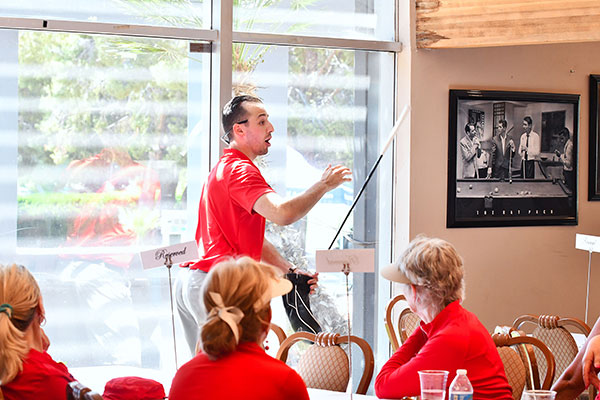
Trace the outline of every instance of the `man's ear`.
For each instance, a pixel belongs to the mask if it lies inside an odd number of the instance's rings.
[[[231,139],[233,140],[236,137],[244,137],[245,135],[244,129],[242,124],[234,124],[232,128],[231,135],[232,135]]]

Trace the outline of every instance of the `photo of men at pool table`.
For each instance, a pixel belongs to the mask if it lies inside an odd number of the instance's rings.
[[[577,154],[579,95],[519,92],[464,90],[450,90],[448,197],[447,227],[577,224]]]

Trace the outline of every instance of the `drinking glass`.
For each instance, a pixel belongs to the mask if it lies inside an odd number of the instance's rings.
[[[423,371],[418,371],[420,380],[421,392],[421,400],[445,400],[446,384],[449,372],[444,370],[421,370]]]
[[[546,390],[526,390],[524,394],[524,400],[554,400],[556,395],[556,391]]]

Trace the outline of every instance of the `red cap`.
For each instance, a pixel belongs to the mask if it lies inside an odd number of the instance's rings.
[[[103,400],[161,400],[166,397],[163,385],[161,383],[151,379],[130,376],[128,377],[120,377],[112,379],[106,383],[103,395]]]

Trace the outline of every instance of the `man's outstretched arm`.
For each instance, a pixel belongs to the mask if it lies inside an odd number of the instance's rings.
[[[327,192],[337,187],[344,182],[351,181],[351,171],[346,167],[340,165],[332,167],[330,164],[325,170],[320,180],[307,189],[306,191],[290,199],[285,199],[276,193],[272,192],[267,193],[258,198],[253,207],[255,211],[267,219],[279,225],[288,225],[295,222],[305,216],[323,196]]]

